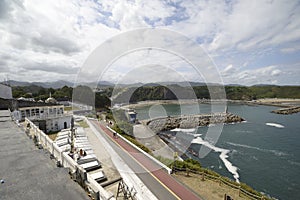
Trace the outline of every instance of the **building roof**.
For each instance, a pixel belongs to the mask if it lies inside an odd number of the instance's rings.
[[[55,199],[89,199],[84,190],[75,182],[71,180],[68,174],[68,170],[64,168],[60,168],[56,167],[55,162],[51,160],[48,151],[37,149],[32,141],[26,135],[26,134],[11,121],[8,111],[0,111],[0,145],[1,149],[0,154],[0,179],[5,181],[0,185],[1,191],[0,195],[3,200],[13,199],[21,199],[25,200],[38,199],[42,200]]]
[[[50,97],[44,101],[47,103],[57,103],[56,99],[52,97]]]

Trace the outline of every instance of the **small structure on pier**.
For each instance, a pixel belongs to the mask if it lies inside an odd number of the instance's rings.
[[[130,123],[135,123],[137,118],[137,113],[132,109],[127,109],[126,111],[125,109],[125,114],[127,118]]]

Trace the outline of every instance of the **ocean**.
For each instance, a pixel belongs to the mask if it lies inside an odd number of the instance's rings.
[[[178,129],[168,132],[176,136],[176,141],[170,141],[185,151],[189,146],[195,151],[199,151],[202,144],[212,151],[203,158],[199,158],[196,154],[189,154],[193,158],[199,160],[202,166],[213,170],[234,180],[246,183],[257,190],[278,199],[284,199],[291,200],[300,199],[300,113],[289,115],[280,115],[269,112],[276,109],[277,107],[260,105],[254,106],[232,103],[228,105],[228,112],[236,114],[244,118],[246,122],[234,124],[227,124],[223,126],[222,132],[216,144],[213,145],[209,140],[205,140],[205,136],[209,127],[198,127],[195,129],[184,130]],[[212,107],[208,104],[185,104],[181,105],[173,104],[167,104],[165,105],[150,105],[136,108],[138,119],[146,119],[152,117],[175,115],[180,115],[183,109],[185,114],[190,114],[209,113]],[[195,134],[200,137],[195,139]]]

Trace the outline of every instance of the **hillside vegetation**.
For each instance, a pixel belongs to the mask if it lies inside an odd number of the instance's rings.
[[[194,99],[195,97],[199,99],[210,99],[210,93],[209,89],[205,86],[184,87],[178,86],[172,86],[167,87],[163,86],[154,86],[150,87],[148,86],[136,88],[132,88],[120,95],[118,97],[115,101],[121,103],[128,99],[132,103],[140,101],[149,100],[165,100],[188,99]],[[254,100],[262,98],[300,98],[300,86],[253,86],[249,87],[243,86],[225,86],[225,90],[227,99],[234,100]],[[212,90],[215,90],[218,86],[212,86]],[[131,94],[130,98],[127,97]]]
[[[186,87],[180,86],[173,84],[175,85],[161,86],[162,85],[135,87],[128,88],[122,92],[118,92],[118,95],[114,99],[114,103],[133,103],[148,100],[165,100],[188,99],[210,99],[210,92],[207,86],[200,86]],[[226,98],[232,100],[254,100],[262,98],[295,98],[300,99],[300,86],[278,86],[268,85],[266,86],[252,86],[248,87],[244,86],[225,86]],[[72,100],[73,88],[66,86],[57,89],[49,88],[44,88],[40,86],[32,85],[27,86],[16,86],[12,88],[13,96],[14,98],[25,97],[30,98],[28,97],[34,98],[37,100],[41,99],[44,100],[48,98],[50,93],[58,100]],[[96,100],[96,107],[110,107],[110,102],[109,97],[111,97],[114,88],[107,88],[100,93],[96,92],[94,96]],[[77,86],[80,88],[78,96],[90,96],[85,93],[94,93],[88,86]],[[219,86],[211,86],[211,90],[219,89]]]

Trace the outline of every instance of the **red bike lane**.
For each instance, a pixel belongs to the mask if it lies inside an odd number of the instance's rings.
[[[139,151],[133,147],[121,138],[115,138],[112,132],[103,125],[98,123],[98,125],[106,134],[108,136],[113,140],[133,157],[142,167],[146,169],[147,172],[152,174],[153,177],[157,179],[158,183],[159,182],[167,189],[177,198],[181,199],[194,200],[198,200],[201,198],[187,188],[176,180],[176,179],[171,176],[163,169],[155,163],[149,158]]]

